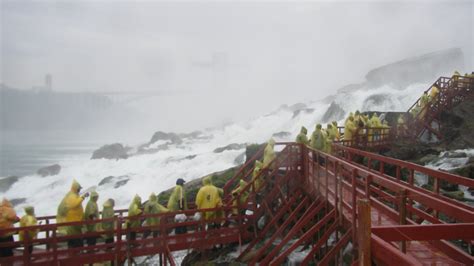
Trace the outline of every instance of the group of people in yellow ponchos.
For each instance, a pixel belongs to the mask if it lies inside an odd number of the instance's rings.
[[[301,144],[308,145],[313,148],[324,152],[331,153],[332,151],[332,142],[340,140],[340,133],[338,129],[337,122],[333,121],[332,123],[328,123],[325,129],[323,129],[321,124],[316,124],[315,129],[311,135],[309,140],[307,136],[307,131],[306,127],[302,126],[300,132],[297,136],[295,142]]]
[[[357,111],[354,113],[351,112],[345,121],[344,126],[344,132],[342,136],[338,128],[338,125],[336,121],[327,124],[325,129],[321,124],[317,124],[309,140],[307,134],[308,132],[305,126],[301,127],[300,133],[297,136],[295,142],[301,144],[308,145],[314,149],[328,153],[332,153],[332,142],[343,140],[350,143],[350,142],[354,141],[354,135],[361,135],[367,133],[369,142],[383,139],[387,136],[390,128],[386,120],[382,122],[376,113],[373,113],[371,117],[370,117]]]

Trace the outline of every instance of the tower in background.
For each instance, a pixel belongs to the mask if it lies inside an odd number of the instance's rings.
[[[52,91],[52,75],[48,73],[48,74],[45,75],[45,90],[50,91]]]

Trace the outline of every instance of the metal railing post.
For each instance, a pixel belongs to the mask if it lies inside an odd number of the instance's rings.
[[[356,190],[356,169],[353,169],[351,173],[352,193],[352,228],[353,226],[352,234],[354,247],[353,252],[354,252],[354,256],[356,256],[358,247],[357,246],[357,233],[356,214],[357,210],[356,195],[357,191]]]
[[[114,220],[115,220],[117,228],[116,233],[116,238],[117,238],[115,246],[115,265],[120,265],[120,256],[122,241],[122,221],[121,216],[117,216]]]
[[[357,221],[358,223],[358,236],[357,240],[358,244],[358,255],[359,265],[364,266],[371,266],[371,214],[370,201],[367,199],[359,199],[357,205],[358,213],[358,217]]]

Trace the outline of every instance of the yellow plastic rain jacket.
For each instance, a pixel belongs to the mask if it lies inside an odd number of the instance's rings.
[[[148,202],[144,205],[144,214],[157,214],[161,213],[168,212],[168,209],[158,203],[158,199],[155,193],[152,193],[149,198]],[[146,225],[150,226],[154,225],[158,225],[160,222],[160,218],[158,217],[149,217],[147,218],[146,219]]]
[[[3,200],[0,206],[0,229],[5,229],[12,228],[14,227],[14,223],[18,221],[18,218],[11,204],[7,199],[3,199]],[[4,237],[8,236],[13,235],[14,232],[11,232],[1,236],[0,237]]]
[[[128,216],[131,217],[136,217],[140,215],[141,215],[142,211],[140,208],[141,208],[141,198],[137,195],[135,195],[129,207],[128,212]],[[130,228],[136,228],[141,226],[141,222],[140,219],[134,219],[128,221]]]
[[[114,202],[112,199],[108,199],[103,205],[102,218],[103,219],[113,218],[114,216]],[[106,222],[102,222],[102,230],[105,231],[109,231],[114,229],[114,222],[112,221],[108,221]],[[106,237],[110,238],[111,236],[112,238],[114,234],[112,233],[106,233]]]
[[[34,213],[34,208],[30,206],[28,206],[24,208],[26,213],[20,220],[20,227],[34,226],[37,225],[37,220]],[[29,239],[31,240],[37,238],[37,235],[39,231],[38,229],[34,230],[28,230]],[[20,241],[24,241],[25,231],[20,231],[19,233],[19,237]]]
[[[212,184],[210,177],[205,177],[203,180],[203,187],[201,187],[197,194],[195,203],[198,209],[204,209],[220,207],[222,205],[222,201],[219,193],[218,188],[213,185]],[[208,211],[203,213],[203,219],[208,220],[217,218],[217,211]]]
[[[325,151],[326,139],[326,135],[322,132],[320,123],[318,126],[317,124],[315,130],[312,134],[310,142],[310,146],[316,150]]]
[[[180,210],[180,201],[184,206],[183,205],[184,208],[182,209],[186,210],[188,209],[187,202],[187,197],[186,192],[183,186],[179,185],[176,185],[168,201],[167,208],[170,211],[176,211]]]
[[[248,191],[243,192],[239,198],[239,195],[244,189],[247,184],[248,183],[243,180],[240,180],[239,186],[231,192],[234,196],[233,205],[233,214],[238,214],[238,209],[236,208],[238,205],[238,204],[242,205],[245,204],[248,198]]]
[[[97,202],[99,195],[95,192],[91,192],[91,195],[89,200],[86,206],[84,216],[84,220],[86,221],[99,219],[99,211],[98,207]],[[87,232],[93,232],[97,230],[97,224],[88,224],[90,225],[86,225]]]
[[[253,179],[255,179],[254,186],[256,191],[259,191],[264,181],[263,176],[263,174],[261,174],[260,173],[263,167],[263,163],[261,161],[257,160],[256,159],[254,169],[252,175]],[[259,175],[260,174],[260,177]]]
[[[274,150],[275,141],[272,139],[271,138],[268,142],[268,143],[264,150],[263,167],[263,168],[267,168],[273,161],[276,157]]]
[[[307,136],[307,129],[303,126],[301,129],[300,133],[297,135],[296,139],[296,143],[299,143],[304,145],[308,145],[309,143]]]
[[[351,141],[353,137],[353,135],[356,129],[355,125],[353,121],[353,119],[349,119],[346,123],[345,125],[344,132],[344,140],[347,141]]]
[[[65,196],[61,202],[58,208],[57,223],[66,222],[75,222],[83,220],[84,212],[82,205],[84,198],[78,195],[81,186],[75,179],[71,186],[70,190]],[[82,233],[81,226],[68,226],[59,228],[60,231],[69,235],[78,234]]]

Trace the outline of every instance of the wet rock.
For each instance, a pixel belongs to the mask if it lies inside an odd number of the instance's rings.
[[[301,113],[305,113],[309,114],[314,112],[314,108],[303,108],[305,109],[301,109],[293,111],[293,115],[292,118],[298,117],[297,116]]]
[[[127,152],[131,149],[126,147],[119,143],[115,143],[113,144],[105,145],[93,152],[91,159],[116,159],[116,160],[121,159],[125,159],[129,158]]]
[[[338,104],[333,101],[324,114],[321,120],[322,123],[326,123],[334,121],[338,121],[344,118],[345,112]]]
[[[432,82],[434,78],[438,77],[447,73],[450,73],[461,65],[463,65],[464,60],[464,56],[461,49],[457,48],[451,48],[419,56],[406,59],[371,70],[366,76],[366,80],[370,87],[376,87],[388,84],[403,89],[414,83],[419,83]]]
[[[395,107],[394,103],[393,103],[391,95],[387,94],[374,94],[365,99],[362,106],[362,110],[378,110],[383,108],[390,109],[394,109]]]
[[[468,188],[468,190],[467,191],[472,195],[470,196],[474,196],[474,188]]]
[[[183,159],[190,160],[194,159],[194,158],[198,155],[189,155],[187,156]]]
[[[129,180],[130,179],[126,179],[119,181],[115,183],[114,188],[118,188],[127,184]]]
[[[474,101],[465,101],[454,107],[451,111],[446,111],[441,113],[440,118],[442,127],[441,128],[441,132],[444,137],[443,142],[444,146],[452,150],[459,149],[474,148],[474,116],[472,115],[474,112]]]
[[[194,131],[190,133],[182,133],[177,135],[181,138],[184,138],[197,139],[201,137],[202,133],[201,131]]]
[[[259,150],[263,149],[266,145],[266,143],[262,143],[264,144],[255,144],[247,145],[246,150],[246,162],[254,157],[254,156]]]
[[[233,143],[226,146],[217,148],[214,151],[214,153],[222,153],[223,151],[230,150],[238,150],[242,149],[246,147],[246,144],[243,144]]]
[[[452,191],[448,192],[444,192],[443,194],[448,197],[458,200],[462,201],[463,199],[464,201],[464,192],[460,191]]]
[[[8,191],[13,184],[19,180],[19,177],[15,176],[11,176],[9,177],[5,177],[7,178],[0,179],[0,192],[4,192]]]
[[[289,132],[283,131],[281,132],[280,132],[272,134],[272,137],[283,139],[285,139],[291,137],[291,133]]]
[[[154,134],[148,144],[152,144],[159,140],[170,141],[172,145],[173,144],[182,144],[183,141],[179,135],[175,133],[168,133],[160,131],[159,131],[155,133]]]
[[[433,162],[438,159],[438,156],[434,154],[429,154],[425,156],[420,159],[419,158],[419,163],[423,165],[425,165],[431,162]]]
[[[467,156],[468,155],[464,152],[448,151],[444,153],[442,157],[447,158],[466,158]]]
[[[60,173],[61,169],[61,167],[59,164],[55,164],[53,165],[49,165],[51,166],[44,167],[38,170],[37,171],[36,173],[41,176],[43,177],[56,175]]]
[[[103,178],[99,183],[98,185],[101,186],[112,182],[115,177],[113,176],[110,176]]]
[[[455,174],[469,178],[474,179],[474,164],[471,163],[471,164],[466,165],[462,167],[457,168],[450,170],[450,172]]]
[[[111,184],[113,184],[114,189],[115,188],[118,188],[127,184],[130,179],[128,176],[124,175],[125,176],[119,176],[117,177],[113,176],[109,176],[104,178],[99,182],[99,186],[107,186]]]
[[[246,156],[245,152],[241,154],[236,157],[234,161],[234,164],[238,165],[242,165],[245,161],[245,156]]]
[[[15,207],[26,202],[26,198],[13,198],[15,199],[11,199],[10,202],[11,203],[13,207]]]

